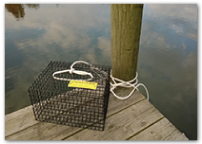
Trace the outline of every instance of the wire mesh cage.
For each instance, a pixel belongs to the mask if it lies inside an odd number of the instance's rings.
[[[110,66],[92,65],[88,65],[81,63],[75,65],[74,69],[88,72],[92,74],[94,78],[89,82],[93,82],[97,83],[97,89],[90,89],[75,87],[68,87],[69,81],[64,81],[53,79],[52,75],[54,72],[62,70],[69,69],[72,63],[68,62],[63,62],[51,61],[45,69],[41,73],[29,88],[28,90],[30,98],[33,108],[34,115],[36,120],[44,122],[48,122],[58,124],[85,128],[102,131],[104,128],[108,104],[109,94]],[[57,77],[73,79],[83,79],[84,81],[90,77],[86,75],[82,75],[72,74],[67,72],[56,75]]]

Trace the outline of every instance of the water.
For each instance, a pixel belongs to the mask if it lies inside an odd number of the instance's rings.
[[[111,65],[110,36],[110,5],[39,5],[6,5],[5,8],[5,114],[7,114],[30,105],[30,100],[27,91],[28,88],[34,80],[50,61],[71,61],[82,60],[97,64]],[[180,131],[184,132],[189,139],[197,139],[197,67],[198,13],[197,5],[148,5],[144,5],[142,28],[139,53],[138,64],[139,81],[144,83],[149,90],[150,96],[150,102],[168,118]],[[140,89],[143,94],[145,94],[144,90]]]

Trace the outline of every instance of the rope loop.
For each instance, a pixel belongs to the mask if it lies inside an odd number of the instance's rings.
[[[75,79],[77,80],[86,81],[90,81],[95,77],[91,74],[93,73],[89,73],[85,71],[75,70],[73,67],[74,65],[79,63],[83,63],[90,66],[90,69],[101,78],[104,78],[99,74],[97,74],[99,73],[95,71],[99,71],[105,75],[107,75],[107,73],[106,72],[95,67],[91,64],[87,63],[89,62],[81,61],[75,61],[70,67],[70,69],[58,71],[53,73],[52,76],[54,79],[59,80],[65,81],[76,80],[74,79],[61,78],[54,76],[57,74],[59,74],[69,72],[70,74],[74,74],[72,73],[79,75],[87,75],[91,77],[87,79]]]
[[[89,81],[93,79],[94,78],[92,74],[85,71],[81,71],[77,70],[74,69],[73,66],[78,63],[83,63],[87,65],[91,65],[90,64],[84,61],[75,61],[70,67],[70,69],[66,70],[58,71],[53,73],[52,76],[53,78],[57,80],[68,81],[72,80],[73,79],[61,78],[57,77],[54,75],[68,72],[71,74],[76,73],[74,74],[83,75],[88,75],[91,77],[88,79],[76,79],[79,80],[83,81],[84,80]]]

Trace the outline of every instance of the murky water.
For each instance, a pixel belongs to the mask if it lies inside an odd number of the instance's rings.
[[[82,60],[97,64],[111,65],[110,40],[110,5],[43,5],[6,5],[5,8],[5,114],[10,113],[26,106],[30,105],[30,101],[27,90],[33,81],[50,61],[71,61]],[[138,64],[139,82],[143,82],[149,90],[150,94],[150,100],[179,130],[183,132],[191,139],[197,139],[197,70],[198,12],[197,5],[144,5],[142,28],[139,53]],[[146,94],[142,88],[141,93]]]

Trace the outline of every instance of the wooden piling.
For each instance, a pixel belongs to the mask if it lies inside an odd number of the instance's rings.
[[[142,16],[143,8],[143,4],[111,4],[111,47],[112,69],[112,75],[123,80],[130,80],[134,78],[136,74],[138,55],[139,47],[139,43],[141,30]]]

